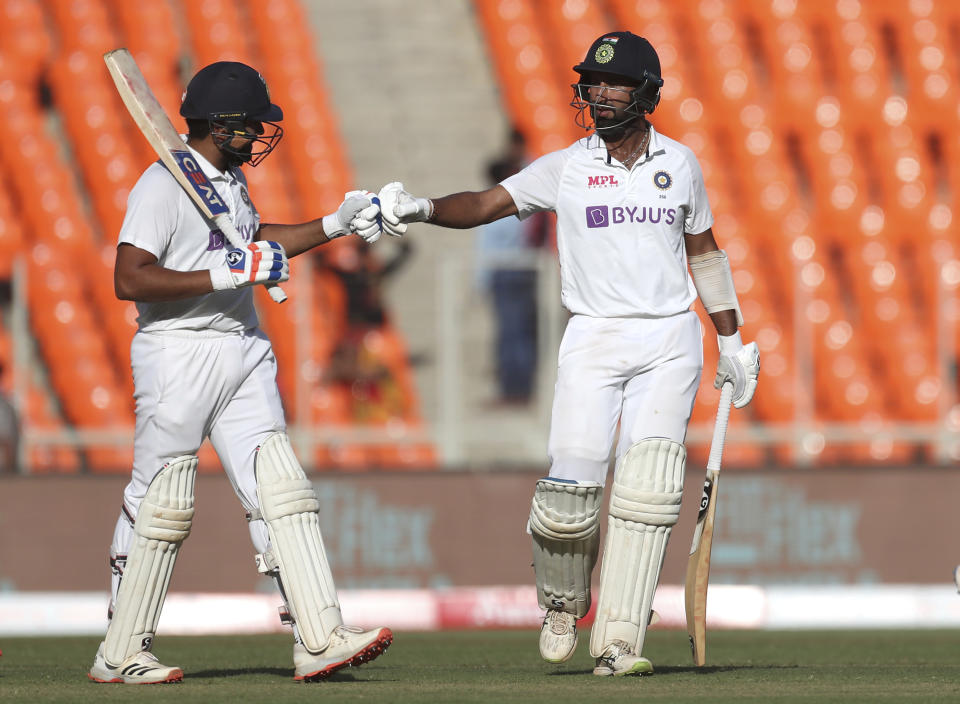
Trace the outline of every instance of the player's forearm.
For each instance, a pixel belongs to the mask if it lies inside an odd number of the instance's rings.
[[[213,289],[209,270],[185,271],[176,271],[154,264],[137,267],[129,276],[118,272],[114,276],[115,292],[118,299],[142,302],[161,302],[179,300],[211,293]]]
[[[711,313],[710,317],[718,334],[725,337],[735,334],[738,330],[736,312],[734,309],[728,309]]]
[[[323,219],[319,218],[308,222],[297,224],[265,224],[261,225],[257,239],[276,241],[284,247],[287,257],[291,258],[330,241],[323,227]]]
[[[498,187],[480,192],[463,192],[452,194],[439,198],[432,199],[434,212],[427,222],[440,226],[459,229],[469,229],[518,213],[514,202],[504,188]]]

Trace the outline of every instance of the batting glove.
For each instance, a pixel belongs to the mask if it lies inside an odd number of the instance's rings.
[[[280,283],[289,280],[289,262],[283,247],[279,243],[272,241],[255,241],[243,248],[230,249],[225,254],[225,262],[220,266],[210,269],[210,274],[213,290],[234,289],[257,284]]]
[[[733,405],[737,408],[741,408],[751,402],[757,386],[760,367],[759,352],[757,344],[753,342],[743,346],[739,332],[729,336],[717,336],[720,348],[720,356],[717,373],[714,382],[715,388],[721,389],[723,384],[728,381],[733,384]]]
[[[383,187],[379,193],[384,229],[388,234],[399,237],[406,233],[407,223],[429,220],[433,213],[433,204],[431,200],[422,198],[416,198],[409,193],[405,191],[401,182],[392,182]]]
[[[334,239],[338,237],[353,233],[357,234],[369,243],[375,242],[380,236],[383,230],[380,215],[380,206],[376,194],[365,190],[354,190],[345,194],[345,198],[335,213],[324,216],[323,221],[323,229],[328,239]]]

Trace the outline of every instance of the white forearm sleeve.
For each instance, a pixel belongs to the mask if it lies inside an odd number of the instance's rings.
[[[743,326],[743,319],[737,298],[731,271],[726,253],[722,249],[689,257],[689,264],[693,280],[699,296],[707,312],[711,313],[732,309],[736,312],[737,326]]]

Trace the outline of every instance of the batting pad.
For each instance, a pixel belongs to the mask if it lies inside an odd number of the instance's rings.
[[[194,512],[194,487],[198,460],[197,456],[180,456],[167,463],[153,479],[141,504],[134,525],[134,535],[118,590],[114,611],[106,633],[103,655],[109,665],[117,667],[128,657],[142,650],[150,650],[180,545],[189,536]]]
[[[621,640],[632,646],[636,655],[640,655],[671,529],[678,519],[682,495],[686,452],[683,445],[666,439],[652,438],[634,444],[620,460],[614,473],[596,619],[591,631],[590,652],[595,657],[601,656],[606,646],[616,640]]]
[[[529,522],[533,541],[533,557],[539,604],[543,609],[559,609],[580,618],[584,617],[591,606],[591,577],[598,553],[600,532],[599,512],[603,489],[601,484],[594,482],[576,482],[546,478],[538,481],[533,498]]]
[[[331,572],[320,532],[318,515],[319,504],[312,486],[294,454],[288,437],[284,432],[270,434],[259,449],[256,461],[257,492],[262,516],[267,525],[272,547],[272,560],[276,565],[290,611],[304,645],[312,653],[319,653],[324,649],[333,630],[343,622]]]

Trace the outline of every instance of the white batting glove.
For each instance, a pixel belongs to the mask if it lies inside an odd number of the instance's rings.
[[[384,230],[382,218],[380,201],[376,194],[368,191],[362,191],[363,195],[369,198],[371,204],[356,214],[351,222],[350,229],[369,244],[376,242],[381,236]]]
[[[405,191],[401,182],[392,182],[383,187],[379,194],[384,229],[388,234],[399,237],[406,233],[407,223],[414,222],[426,221],[433,215],[433,203],[429,199],[417,198]]]
[[[328,239],[334,239],[354,232],[370,244],[380,238],[382,231],[379,202],[373,192],[362,190],[354,190],[345,194],[345,198],[335,213],[324,216],[322,223],[324,231]]]
[[[751,402],[757,386],[760,368],[759,351],[757,344],[753,342],[743,346],[739,331],[732,336],[718,336],[720,355],[717,372],[714,382],[715,388],[720,389],[724,383],[728,381],[733,383],[733,405],[737,408],[741,408]]]
[[[230,249],[225,254],[225,262],[220,266],[209,269],[213,290],[222,290],[239,288],[257,284],[280,283],[289,280],[289,262],[283,247],[279,243],[272,241],[255,241],[243,248]]]

